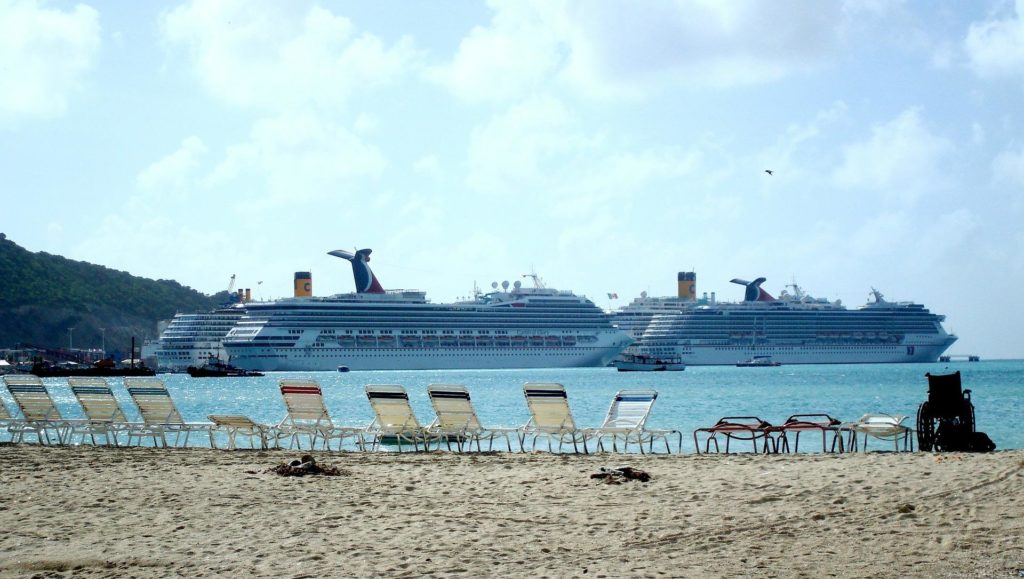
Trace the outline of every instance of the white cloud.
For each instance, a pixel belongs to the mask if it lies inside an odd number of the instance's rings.
[[[253,126],[249,141],[229,147],[225,157],[209,177],[208,185],[220,185],[243,182],[241,189],[246,191],[246,199],[275,203],[286,202],[299,202],[341,195],[348,191],[345,185],[358,178],[379,176],[386,165],[385,159],[377,148],[362,141],[350,131],[321,117],[308,113],[287,113],[259,121]]]
[[[888,123],[874,126],[869,139],[846,146],[843,152],[844,162],[832,175],[838,186],[876,191],[880,196],[902,203],[912,203],[927,191],[942,187],[944,182],[942,176],[947,173],[942,162],[954,151],[954,146],[948,139],[932,134],[922,123],[918,109],[909,109]]]
[[[555,11],[556,3],[546,4],[493,1],[489,3],[495,14],[489,26],[475,26],[461,42],[451,64],[431,68],[426,74],[428,78],[444,84],[458,97],[471,101],[499,101],[522,96],[535,90],[560,64],[562,48],[544,13]]]
[[[426,155],[416,160],[413,164],[413,168],[416,173],[429,176],[436,179],[442,175],[442,170],[439,159],[434,155]]]
[[[475,26],[463,40],[451,63],[433,70],[431,77],[444,83],[455,94],[468,100],[508,100],[530,96],[543,81],[553,78],[567,83],[583,96],[636,98],[665,86],[731,86],[772,81],[818,66],[833,53],[840,39],[844,13],[837,3],[818,4],[810,11],[805,3],[792,0],[767,4],[700,0],[642,4],[585,2],[580,0],[511,2],[491,1],[494,17],[488,26]]]
[[[582,134],[573,128],[574,122],[568,109],[562,102],[550,97],[540,97],[517,105],[491,119],[486,125],[476,128],[472,134],[468,153],[470,170],[467,179],[468,186],[476,191],[496,194],[513,193],[521,194],[531,189],[524,186],[564,166],[566,159],[583,154],[597,146],[600,139]]]
[[[164,14],[161,22],[164,39],[173,47],[185,48],[198,76],[209,92],[223,101],[237,106],[274,110],[315,106],[330,109],[342,106],[355,91],[393,81],[403,73],[418,56],[409,37],[404,37],[389,48],[377,37],[367,33],[358,33],[350,20],[317,6],[303,13],[292,6],[276,2],[255,2],[228,0],[223,2],[190,2]]]
[[[1024,146],[1016,150],[1003,150],[993,161],[992,166],[993,174],[995,181],[1024,189]]]
[[[1017,0],[1013,10],[1003,18],[997,17],[972,24],[969,29],[964,44],[971,66],[979,76],[986,78],[1015,77],[1024,78],[1024,0]]]
[[[19,118],[53,118],[67,111],[69,98],[82,87],[95,62],[101,42],[99,16],[96,10],[80,3],[70,11],[46,8],[34,1],[0,0],[0,124]]]
[[[158,193],[188,193],[187,187],[200,165],[201,159],[207,151],[207,147],[199,137],[191,136],[182,141],[181,147],[176,151],[152,164],[140,172],[136,180],[138,187],[144,191]]]

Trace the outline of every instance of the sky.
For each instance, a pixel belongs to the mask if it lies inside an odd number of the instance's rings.
[[[386,289],[423,289],[435,303],[462,298],[481,288],[536,272],[549,286],[586,295],[603,307],[618,307],[641,294],[674,295],[677,271],[696,271],[698,293],[715,292],[718,300],[740,300],[744,290],[727,280],[765,276],[771,294],[796,281],[810,294],[858,307],[876,287],[891,301],[914,301],[946,316],[945,327],[960,337],[949,352],[995,358],[1024,358],[1020,299],[1024,268],[1024,0],[671,1],[311,2],[298,1],[64,2],[0,0],[0,230],[21,246],[157,279],[173,279],[208,294],[226,289],[232,274],[261,299],[290,296],[294,271],[311,271],[315,295],[353,291],[351,268],[330,250],[372,248],[371,266]]]

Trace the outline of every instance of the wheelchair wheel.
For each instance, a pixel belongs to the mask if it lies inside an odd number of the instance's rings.
[[[918,446],[920,451],[930,451],[934,448],[936,434],[935,429],[935,420],[930,411],[928,401],[924,401],[919,407],[917,418],[917,424]]]

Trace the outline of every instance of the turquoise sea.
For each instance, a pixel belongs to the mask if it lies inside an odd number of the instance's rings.
[[[971,389],[978,429],[988,433],[999,449],[1024,448],[1024,360],[919,364],[849,365],[797,365],[772,368],[690,367],[683,372],[621,373],[609,368],[579,369],[390,371],[269,373],[263,378],[192,378],[184,374],[157,375],[166,383],[183,416],[189,421],[205,421],[208,414],[245,414],[260,422],[277,423],[286,413],[277,385],[278,378],[297,377],[316,379],[322,386],[329,412],[336,423],[344,425],[367,425],[373,417],[363,389],[367,383],[405,385],[419,419],[427,425],[434,417],[426,392],[428,383],[466,384],[484,426],[521,426],[529,417],[522,391],[524,382],[559,382],[566,386],[574,415],[581,428],[599,425],[616,390],[650,387],[660,392],[649,425],[683,430],[683,451],[694,452],[692,433],[695,428],[711,425],[722,416],[753,415],[776,424],[797,413],[825,413],[844,421],[853,421],[868,411],[908,415],[907,425],[913,426],[917,408],[927,395],[926,372],[943,373],[961,370],[964,388]],[[79,418],[83,416],[63,378],[45,379],[66,418]],[[120,378],[108,380],[132,420],[138,417]],[[1,395],[10,410],[14,408],[9,393],[4,389]]]

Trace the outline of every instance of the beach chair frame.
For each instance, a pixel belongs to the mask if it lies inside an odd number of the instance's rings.
[[[70,377],[67,384],[83,409],[86,418],[82,420],[70,421],[69,441],[79,435],[83,443],[87,435],[94,446],[97,445],[96,435],[103,436],[105,445],[119,446],[118,434],[127,435],[131,427],[118,401],[114,396],[109,384],[101,377]]]
[[[364,450],[363,428],[341,426],[335,425],[325,405],[320,384],[314,380],[302,379],[280,379],[279,386],[286,408],[286,415],[269,433],[276,445],[280,446],[282,440],[289,439],[289,448],[302,448],[301,441],[303,435],[309,439],[311,450],[315,449],[318,441],[322,441],[324,449],[330,450],[331,440],[338,440],[338,450],[341,450],[346,438],[352,438],[359,449]]]
[[[654,453],[654,442],[660,439],[664,444],[666,453],[671,453],[669,437],[675,434],[678,438],[677,448],[681,448],[682,436],[681,431],[670,429],[646,429],[646,423],[658,395],[657,391],[650,389],[619,390],[614,396],[601,426],[588,430],[588,437],[595,441],[597,453],[605,451],[605,441],[610,438],[613,452],[619,452],[618,445],[622,443],[622,452],[627,452],[630,444],[636,444],[641,453],[645,453],[644,447],[646,443],[649,452]]]
[[[485,438],[488,443],[488,451],[492,451],[495,438],[504,438],[508,452],[512,451],[510,435],[518,431],[513,428],[486,428],[480,423],[467,388],[463,385],[439,384],[429,384],[427,391],[437,418],[427,428],[428,436],[437,440],[438,448],[443,439],[449,451],[454,440],[458,451],[471,450],[475,441],[478,451],[482,451],[482,442]]]
[[[855,422],[842,424],[839,429],[847,434],[848,438],[846,446],[853,452],[857,452],[859,445],[859,439],[863,438],[863,450],[867,453],[868,441],[871,438],[894,442],[894,451],[900,451],[900,445],[902,441],[902,450],[913,452],[913,429],[901,423],[909,417],[902,415],[892,415],[881,413],[867,413]]]
[[[572,444],[575,453],[579,454],[581,446],[584,454],[588,454],[587,431],[578,428],[572,414],[564,386],[558,383],[525,383],[523,389],[525,398],[531,416],[527,423],[518,429],[521,451],[526,452],[526,438],[532,438],[531,451],[536,451],[537,439],[542,438],[547,440],[549,453],[554,451],[554,443],[558,444],[559,452],[565,445]]]
[[[142,418],[142,423],[128,423],[128,443],[130,447],[133,438],[138,438],[140,446],[143,438],[153,438],[155,445],[168,446],[168,435],[174,434],[172,446],[178,446],[184,433],[183,446],[188,446],[189,436],[194,432],[206,433],[209,438],[210,446],[213,446],[212,422],[188,422],[184,421],[163,381],[155,378],[143,378],[127,377],[125,381],[125,386],[132,400],[136,405]]]
[[[373,437],[371,448],[376,451],[384,444],[396,444],[399,452],[403,452],[403,444],[412,446],[414,451],[419,451],[421,444],[424,451],[428,450],[432,439],[436,440],[418,420],[409,402],[408,394],[403,386],[391,384],[370,384],[365,386],[365,392],[376,417],[366,429],[366,434]]]
[[[259,440],[259,449],[268,450],[268,442],[273,436],[272,427],[255,422],[247,416],[241,415],[209,415],[208,419],[213,423],[214,432],[220,431],[225,433],[227,440],[227,450],[237,450],[237,440],[239,436],[248,438],[251,448],[255,448],[255,442]],[[213,448],[218,448],[212,442]]]
[[[40,444],[47,445],[53,444],[50,438],[51,431],[56,436],[58,446],[64,444],[70,427],[69,422],[59,413],[48,390],[40,378],[34,375],[4,375],[3,379],[21,415],[20,419],[13,418],[7,428],[12,435],[12,441],[18,443],[23,442],[26,433],[34,433]]]
[[[806,432],[820,432],[822,439],[822,452],[844,452],[845,448],[841,427],[842,423],[828,414],[818,413],[816,414],[799,414],[788,417],[784,423],[773,428],[772,432],[777,434],[773,443],[776,452],[790,452],[789,435],[793,433],[794,443],[792,452],[799,452],[800,434]],[[830,433],[832,438],[830,450],[827,443]]]
[[[701,453],[698,437],[699,433],[708,434],[705,443],[705,453],[710,453],[710,445],[713,441],[716,448],[715,453],[721,452],[718,440],[719,436],[725,437],[725,453],[729,453],[731,440],[749,441],[753,444],[753,453],[758,453],[758,440],[763,441],[762,453],[776,452],[775,440],[771,436],[775,428],[769,423],[756,416],[727,416],[721,418],[713,426],[696,429],[693,434],[696,452]]]

